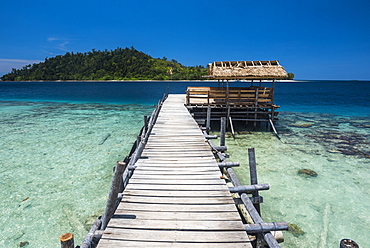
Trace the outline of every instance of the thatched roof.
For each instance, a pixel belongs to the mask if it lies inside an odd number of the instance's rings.
[[[208,71],[208,77],[215,79],[272,79],[283,78],[287,77],[287,73],[277,60],[273,61],[228,61],[214,62],[209,64]]]

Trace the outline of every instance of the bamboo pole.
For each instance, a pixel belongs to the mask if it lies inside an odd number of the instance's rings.
[[[271,119],[270,117],[269,121],[273,130],[273,131],[277,138],[281,141],[281,139],[278,134],[272,120]]]
[[[254,206],[252,202],[246,193],[241,193],[240,197],[244,205],[252,219],[255,224],[265,223],[264,222],[260,215]],[[263,237],[270,248],[280,248],[280,246],[275,238],[271,233],[272,232],[267,232],[265,233],[256,235],[258,240],[258,236],[263,236]],[[241,184],[235,173],[232,168],[227,168],[227,172],[229,176],[235,187],[240,186],[241,186]],[[260,237],[258,241],[257,247],[263,247],[262,241]]]
[[[257,118],[258,102],[259,93],[259,89],[257,87],[255,94],[256,94],[255,97],[255,108],[254,112],[255,110],[254,119],[255,119],[254,124],[254,130],[256,130],[257,120],[256,122]]]
[[[230,125],[233,138],[235,141],[235,134],[233,125],[231,116],[229,116]]]
[[[225,146],[225,142],[226,130],[226,119],[225,117],[221,117],[221,121],[220,134],[220,146]]]
[[[102,217],[102,223],[101,228],[103,231],[106,227],[109,221],[113,215],[116,208],[116,203],[122,179],[122,176],[124,171],[126,167],[126,165],[124,162],[118,161],[116,166],[114,175],[112,181],[111,187],[107,203],[105,211]]]
[[[211,106],[208,106],[207,111],[207,117],[206,124],[207,132],[211,131],[210,130],[211,124]]]
[[[74,235],[71,233],[66,233],[60,236],[61,248],[74,248]]]
[[[250,233],[257,233],[266,232],[277,231],[288,230],[288,223],[286,222],[271,222],[273,223],[268,223],[250,224],[246,224],[244,225],[247,232]]]
[[[255,152],[254,148],[248,148],[249,165],[250,169],[250,177],[251,185],[259,184],[258,183],[257,174],[256,161],[255,156]],[[259,214],[261,216],[260,205],[259,203],[255,203],[254,206]],[[254,191],[252,194],[253,197],[259,197],[259,195],[258,191]]]
[[[272,105],[271,108],[271,117],[273,121],[275,120],[274,105],[274,93],[275,89],[274,91],[275,85],[275,79],[273,79],[272,83],[272,87],[270,88],[272,88],[270,92]]]
[[[226,168],[231,167],[237,167],[241,164],[238,162],[220,162],[219,164],[218,162],[218,166],[221,168],[225,168],[226,166]]]
[[[144,118],[144,133],[146,133],[148,129],[148,116],[145,115]]]
[[[226,117],[228,121],[230,117],[230,115],[231,108],[228,102],[227,103],[227,117]],[[227,120],[227,122],[227,128],[229,125]]]
[[[266,184],[261,184],[247,185],[241,186],[229,187],[229,191],[232,193],[250,193],[261,190],[268,190],[269,188],[269,184],[265,183]]]

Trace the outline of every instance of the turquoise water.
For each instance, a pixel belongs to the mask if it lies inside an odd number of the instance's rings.
[[[0,219],[3,224],[0,233],[0,247],[19,247],[20,242],[29,242],[28,247],[59,247],[59,235],[68,232],[74,233],[76,245],[81,243],[91,226],[94,219],[103,213],[111,181],[112,168],[118,160],[122,160],[129,152],[132,144],[143,123],[143,116],[151,113],[153,107],[146,105],[106,105],[90,103],[89,104],[37,102],[2,102],[1,107],[1,141],[0,162],[1,166],[0,173],[1,178],[0,189],[2,193],[0,204]],[[109,137],[103,144],[99,145],[109,133]]]
[[[203,82],[93,83],[12,83],[0,82],[0,114],[1,134],[0,169],[1,183],[0,220],[3,224],[0,233],[0,247],[19,247],[21,242],[28,242],[27,247],[59,247],[59,236],[66,232],[74,232],[76,245],[81,243],[92,223],[104,210],[112,176],[112,168],[117,160],[122,160],[128,153],[143,123],[143,115],[149,115],[164,92],[184,93],[186,86],[215,85]],[[285,221],[296,224],[305,232],[296,236],[286,231],[283,247],[337,247],[341,238],[352,238],[362,247],[368,247],[367,230],[370,220],[369,166],[370,144],[370,82],[320,82],[281,83],[276,84],[276,103],[282,107],[277,127],[282,143],[271,132],[253,132],[236,135],[236,139],[227,138],[227,146],[231,157],[228,161],[240,161],[242,165],[237,171],[238,175],[245,184],[249,183],[249,174],[247,166],[247,147],[256,148],[259,183],[270,183],[271,190],[260,192],[266,202],[262,204],[262,216],[267,221]],[[298,175],[298,169],[313,169],[319,176],[308,178]],[[100,144],[109,133],[109,139]]]
[[[270,183],[270,191],[260,192],[266,202],[262,204],[262,215],[265,221],[285,221],[298,225],[305,234],[295,235],[291,232],[284,232],[285,240],[283,247],[295,248],[302,247],[339,247],[339,241],[344,238],[350,238],[354,240],[362,247],[368,247],[370,243],[368,239],[368,227],[370,223],[370,160],[370,131],[369,118],[361,117],[343,117],[324,114],[310,113],[282,113],[277,127],[281,141],[273,134],[265,132],[254,132],[250,134],[236,134],[236,139],[228,138],[226,143],[232,161],[241,161],[241,167],[235,169],[239,177],[244,184],[249,184],[248,147],[255,147],[259,183]],[[305,177],[297,173],[302,169],[309,169],[318,173],[317,177]]]

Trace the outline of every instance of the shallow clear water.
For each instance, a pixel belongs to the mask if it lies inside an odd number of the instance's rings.
[[[103,213],[112,177],[112,166],[127,155],[143,123],[143,116],[151,114],[153,107],[168,89],[173,93],[184,93],[187,86],[215,86],[214,83],[199,82],[97,83],[53,83],[49,82],[35,83],[12,83],[0,82],[0,143],[0,189],[2,193],[0,204],[0,247],[19,247],[20,242],[28,242],[27,247],[59,247],[59,235],[68,232],[75,233],[75,245],[81,244],[96,217]],[[297,225],[306,233],[298,236],[286,231],[283,247],[339,247],[340,238],[352,238],[362,247],[370,246],[367,240],[370,211],[370,170],[370,121],[370,82],[303,82],[299,83],[278,83],[276,87],[275,102],[282,107],[277,127],[282,143],[271,132],[252,132],[248,134],[238,134],[236,140],[228,138],[227,143],[230,161],[240,161],[242,166],[236,170],[242,182],[249,184],[249,171],[247,165],[247,147],[256,148],[259,183],[270,183],[270,190],[261,192],[265,201],[262,205],[262,216],[265,221],[286,221]],[[298,170],[305,168],[317,171],[318,177],[307,178],[298,175]],[[109,133],[109,139],[99,145]]]
[[[0,162],[1,166],[0,173],[1,180],[0,187],[2,194],[0,204],[0,219],[3,224],[0,233],[0,247],[19,247],[20,242],[29,242],[28,247],[59,247],[59,235],[67,232],[74,232],[76,245],[81,243],[96,217],[102,214],[104,210],[112,176],[112,168],[118,160],[122,160],[127,155],[143,123],[143,116],[151,113],[153,107],[146,105],[127,105],[79,104],[48,102],[2,102],[0,110],[1,138]],[[102,144],[103,139],[109,134],[109,138]]]
[[[270,222],[279,221],[284,221],[298,225],[305,233],[301,235],[295,235],[291,232],[284,232],[285,241],[281,246],[290,248],[307,247],[339,247],[339,241],[344,238],[350,238],[354,240],[362,247],[368,247],[368,227],[370,223],[370,159],[370,131],[369,118],[363,117],[347,117],[313,113],[282,113],[277,127],[281,141],[271,132],[253,132],[249,134],[237,134],[235,140],[229,136],[226,143],[230,157],[229,161],[241,161],[241,167],[235,169],[239,177],[244,184],[249,184],[248,147],[255,147],[259,183],[270,183],[270,190],[259,192],[264,198],[264,202],[261,207],[263,219]],[[305,177],[297,173],[302,169],[309,169],[318,173],[317,177]]]

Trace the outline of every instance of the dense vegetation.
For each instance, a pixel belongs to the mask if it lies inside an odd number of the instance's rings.
[[[289,80],[293,80],[295,75],[292,73],[288,73],[288,75],[287,79]]]
[[[131,47],[132,48],[120,48],[110,51],[106,50],[102,51],[97,51],[93,49],[91,52],[79,53],[68,52],[64,55],[59,55],[52,58],[46,58],[44,62],[26,66],[21,69],[14,69],[9,73],[2,76],[0,80],[7,81],[47,80],[143,80],[195,80],[202,79],[202,76],[207,74],[207,69],[202,66],[188,67],[182,65],[175,60],[167,61],[167,58],[155,59],[150,56]],[[172,76],[170,73],[170,68],[172,68]]]
[[[203,75],[207,75],[207,69],[202,66],[188,67],[182,65],[175,60],[168,61],[165,57],[156,59],[133,48],[120,48],[110,51],[107,50],[101,51],[93,49],[91,52],[79,53],[68,52],[64,55],[59,55],[55,57],[45,59],[45,61],[37,64],[27,65],[21,69],[17,69],[13,68],[11,72],[2,76],[0,79],[4,81],[13,81],[62,80],[201,80]],[[287,79],[294,79],[294,74],[289,72]]]

